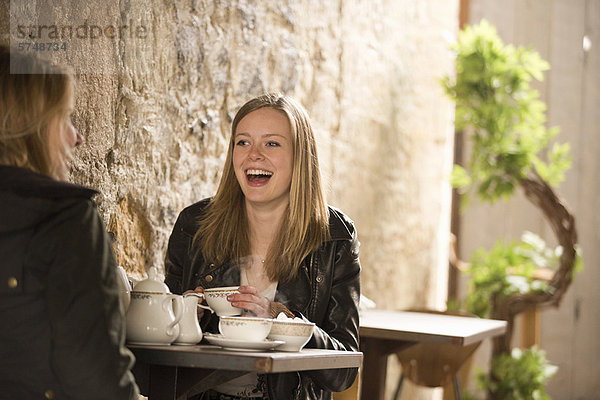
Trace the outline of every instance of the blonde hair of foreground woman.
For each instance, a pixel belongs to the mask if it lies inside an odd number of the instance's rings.
[[[49,135],[57,129],[61,129],[72,112],[75,80],[70,70],[29,54],[12,50],[5,46],[0,46],[0,120],[0,164],[21,167],[64,181],[66,172],[63,167],[70,156],[70,150],[63,142],[63,134]]]
[[[289,121],[293,144],[293,152],[294,156],[288,208],[280,225],[279,230],[265,260],[266,275],[273,281],[288,281],[296,276],[302,260],[329,238],[327,207],[323,192],[315,139],[308,115],[304,108],[292,98],[276,93],[271,93],[254,98],[243,105],[237,113],[232,123],[230,141],[221,181],[206,217],[201,221],[194,239],[205,258],[220,264],[230,260],[239,260],[250,253],[250,245],[243,193],[236,178],[233,166],[233,154],[236,130],[240,121],[251,112],[267,107],[283,113]]]

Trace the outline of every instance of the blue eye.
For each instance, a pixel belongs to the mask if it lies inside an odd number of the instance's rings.
[[[247,144],[248,142],[245,140],[241,139],[236,142],[236,146],[243,146]]]
[[[277,142],[271,141],[270,140],[267,144],[268,147],[277,147],[281,145]]]

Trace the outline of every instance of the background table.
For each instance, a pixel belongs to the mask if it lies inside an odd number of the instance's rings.
[[[487,338],[503,334],[506,330],[506,321],[415,312],[370,309],[362,311],[360,315],[360,330],[361,350],[365,356],[361,373],[362,381],[361,400],[384,400],[388,356],[414,344],[421,342],[447,343],[459,346],[464,346],[481,341]]]
[[[304,349],[299,352],[265,351],[246,351],[228,350],[212,345],[178,346],[149,346],[127,345],[137,358],[133,373],[143,394],[148,394],[149,400],[178,399],[185,398],[187,394],[199,393],[249,372],[270,373],[322,369],[355,368],[360,366],[363,356],[362,352],[352,352],[316,349]]]

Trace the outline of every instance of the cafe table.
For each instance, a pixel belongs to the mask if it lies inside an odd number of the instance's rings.
[[[288,352],[272,350],[264,351],[252,351],[221,348],[213,345],[203,344],[188,346],[167,345],[163,346],[145,345],[130,345],[128,347],[136,357],[136,363],[133,372],[141,391],[149,400],[184,399],[189,395],[202,392],[249,372],[265,374],[320,369],[355,368],[360,366],[363,356],[362,352],[352,352],[305,348],[298,352]]]
[[[361,371],[361,400],[384,400],[388,356],[418,343],[428,342],[464,346],[479,342],[485,339],[504,334],[506,330],[506,321],[418,312],[370,309],[361,311],[360,318],[360,348],[364,355],[363,365]]]

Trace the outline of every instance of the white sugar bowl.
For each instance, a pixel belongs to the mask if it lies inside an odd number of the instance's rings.
[[[315,323],[304,321],[298,318],[292,319],[280,318],[278,318],[273,320],[273,325],[267,338],[274,340],[281,340],[285,342],[284,344],[278,347],[278,350],[294,352],[300,351],[309,341],[313,334]]]
[[[127,342],[132,344],[159,345],[169,345],[179,337],[179,327],[178,323],[181,319],[184,307],[182,296],[171,294],[167,286],[158,277],[158,273],[155,267],[151,267],[148,273],[148,279],[138,282],[131,292],[131,299],[126,315],[126,334]]]

